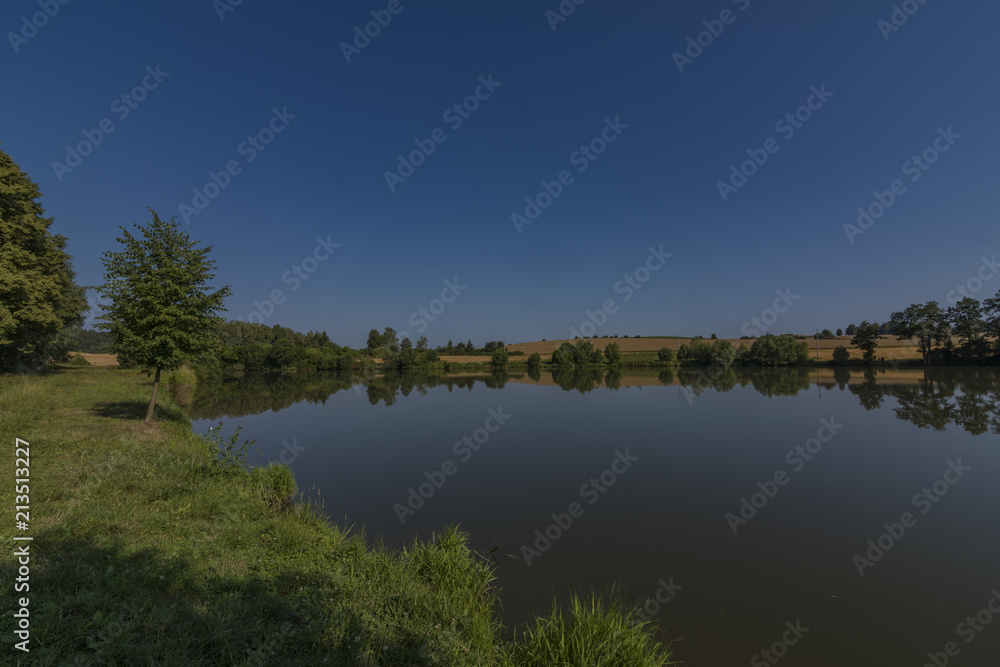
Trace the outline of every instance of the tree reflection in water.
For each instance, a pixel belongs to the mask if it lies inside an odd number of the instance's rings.
[[[1000,433],[1000,370],[985,368],[939,368],[904,370],[887,374],[886,369],[811,368],[733,368],[689,366],[648,371],[596,368],[558,368],[549,373],[534,369],[524,373],[509,373],[505,368],[476,374],[449,375],[445,373],[396,373],[373,376],[363,376],[333,372],[209,379],[200,382],[189,415],[195,419],[213,419],[280,410],[300,402],[323,404],[335,392],[351,390],[366,394],[369,404],[391,406],[414,391],[423,396],[433,387],[471,390],[478,383],[497,390],[512,382],[544,383],[543,377],[550,374],[551,382],[565,390],[586,393],[600,389],[617,390],[631,379],[681,385],[691,397],[710,391],[724,393],[740,387],[750,387],[767,397],[794,396],[816,385],[828,391],[849,391],[867,411],[891,407],[896,417],[920,428],[942,430],[952,423],[973,434]]]

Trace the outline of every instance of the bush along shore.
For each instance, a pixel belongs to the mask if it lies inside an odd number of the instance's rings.
[[[331,526],[318,507],[300,500],[290,468],[278,465],[248,470],[243,463],[251,441],[219,429],[198,437],[169,392],[162,395],[158,421],[143,424],[150,379],[128,370],[65,366],[43,376],[0,377],[0,431],[30,444],[30,467],[30,552],[27,596],[30,626],[29,653],[15,652],[22,664],[459,665],[576,665],[637,666],[669,664],[669,648],[655,642],[652,626],[628,622],[630,610],[607,600],[576,598],[518,634],[505,631],[499,620],[499,599],[490,562],[469,548],[465,535],[455,528],[445,528],[430,541],[417,542],[400,551],[372,545],[363,532]],[[0,561],[5,581],[13,582],[21,567],[8,550]],[[6,595],[0,603],[5,618],[19,609],[16,596]],[[15,478],[14,455],[3,459],[4,478]],[[19,640],[8,623],[2,634],[9,647]],[[4,502],[15,506],[13,485],[5,485]]]

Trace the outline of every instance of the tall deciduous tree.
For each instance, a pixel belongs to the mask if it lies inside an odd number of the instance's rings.
[[[70,255],[65,252],[66,238],[48,232],[53,219],[43,217],[44,210],[37,200],[42,196],[38,187],[5,152],[0,151],[0,372],[39,370],[52,353],[52,344],[64,327],[81,325],[83,314],[87,308],[83,290],[75,284]]]
[[[916,338],[925,364],[930,364],[930,353],[934,345],[943,343],[950,338],[950,332],[945,311],[941,309],[936,301],[930,301],[923,304],[912,304],[903,311],[892,313],[889,323],[889,327],[895,334],[898,340],[908,340]]]
[[[963,341],[967,349],[971,351],[974,342],[978,340],[986,328],[983,319],[982,303],[971,297],[964,297],[947,310],[947,316],[955,335]]]
[[[875,360],[875,354],[874,352],[878,345],[879,335],[879,325],[876,323],[870,323],[862,320],[861,324],[856,327],[854,336],[851,340],[851,344],[862,350],[865,363],[869,364],[873,364]]]
[[[620,365],[623,361],[623,354],[617,342],[611,342],[605,347],[604,352],[608,364],[615,365]]]
[[[984,300],[983,304],[985,331],[987,335],[993,339],[994,353],[1000,355],[1000,290],[994,297]]]
[[[215,325],[222,320],[217,314],[225,310],[223,301],[232,292],[228,286],[213,290],[209,283],[214,279],[215,262],[207,257],[213,246],[199,247],[178,226],[175,218],[164,222],[151,208],[152,220],[146,227],[134,225],[140,233],[137,237],[121,226],[122,236],[116,240],[124,246],[120,252],[104,252],[105,282],[99,289],[111,301],[111,305],[101,305],[104,311],[99,326],[111,333],[116,351],[132,359],[140,367],[154,375],[153,391],[146,416],[147,423],[153,419],[161,371],[175,369],[191,359],[211,349]]]

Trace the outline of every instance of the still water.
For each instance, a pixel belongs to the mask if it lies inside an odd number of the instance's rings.
[[[454,523],[470,534],[471,547],[495,555],[507,627],[518,625],[578,592],[617,590],[629,605],[642,605],[678,658],[692,665],[927,665],[998,665],[1000,656],[1000,371],[953,369],[864,371],[789,369],[709,372],[685,369],[679,372],[517,374],[359,378],[329,374],[243,379],[201,386],[191,413],[199,432],[224,420],[226,433],[239,424],[260,449],[250,462],[289,461],[300,486],[322,501],[331,521],[363,527],[369,537],[398,547]]]

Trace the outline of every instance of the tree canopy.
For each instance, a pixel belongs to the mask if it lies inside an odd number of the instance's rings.
[[[83,314],[87,308],[83,290],[76,285],[70,256],[66,251],[66,238],[49,232],[53,219],[44,217],[44,209],[37,200],[41,197],[39,188],[6,152],[0,151],[0,372],[40,370],[55,351],[54,344],[60,331],[67,327],[81,325]]]
[[[175,218],[165,222],[150,208],[152,219],[147,226],[134,225],[139,232],[137,237],[121,226],[122,236],[116,240],[124,247],[118,252],[107,251],[102,256],[105,283],[99,289],[112,303],[100,307],[105,311],[98,326],[112,334],[114,350],[134,361],[140,368],[155,373],[153,393],[146,419],[151,421],[154,411],[160,371],[177,369],[186,362],[211,349],[213,341],[213,325],[222,321],[218,314],[225,310],[223,301],[231,292],[228,286],[212,290],[210,283],[214,278],[215,262],[207,257],[213,246],[199,248],[178,226]]]

